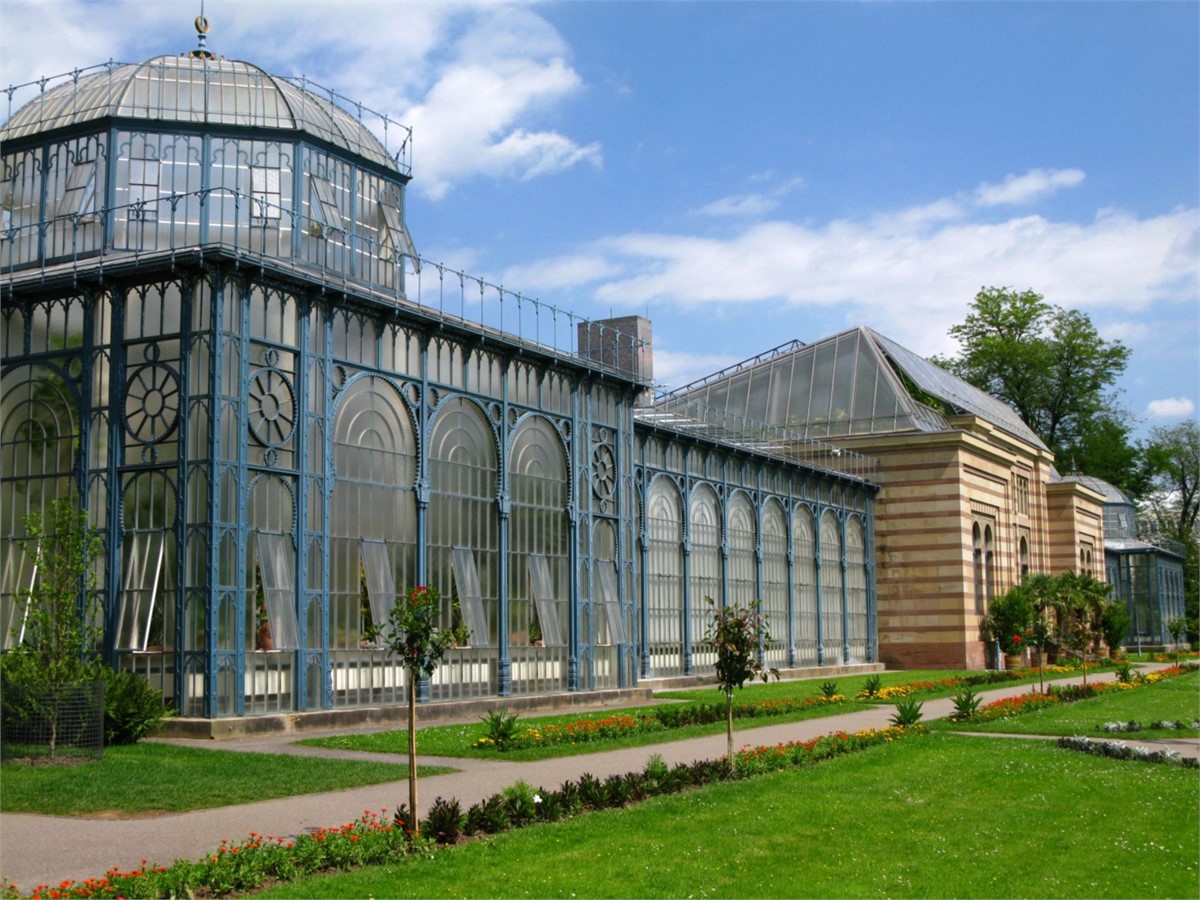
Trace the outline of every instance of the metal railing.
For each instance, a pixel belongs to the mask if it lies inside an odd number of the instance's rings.
[[[453,323],[504,343],[534,348],[543,353],[565,357],[648,386],[639,362],[646,340],[440,263],[398,251],[372,233],[331,227],[316,219],[228,188],[218,187],[25,224],[7,223],[0,235],[0,286],[6,295],[17,285],[58,280],[74,282],[159,261],[168,263],[185,255],[220,251],[238,261],[276,270],[294,272],[321,288],[412,310],[428,318]]]

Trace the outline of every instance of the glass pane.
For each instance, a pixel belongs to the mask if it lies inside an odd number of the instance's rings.
[[[157,601],[165,551],[164,532],[136,533],[127,535],[124,544],[125,569],[121,592],[117,634],[117,649],[146,650],[153,611]]]
[[[261,574],[263,591],[275,649],[299,649],[299,642],[296,609],[296,590],[295,586],[293,553],[290,538],[285,535],[258,532],[256,536],[259,565]]]
[[[623,644],[627,642],[624,620],[618,598],[615,563],[610,560],[601,560],[596,563],[598,573],[600,605],[604,612],[608,628],[608,644]]]
[[[37,567],[33,556],[25,550],[23,540],[9,539],[4,542],[4,563],[0,585],[0,624],[3,628],[2,641],[4,649],[8,649],[23,641],[29,608],[30,598],[27,592],[31,591],[37,576]],[[23,597],[18,597],[18,592],[25,592]]]
[[[528,559],[532,588],[537,609],[539,624],[543,638],[545,646],[561,646],[565,644],[562,634],[557,613],[551,577],[545,556],[538,554],[531,554]]]
[[[367,588],[373,621],[378,628],[387,622],[396,601],[396,592],[395,583],[385,543],[363,540],[361,544],[361,558],[366,580]]]
[[[465,548],[452,548],[452,562],[454,577],[463,618],[471,634],[470,641],[472,646],[490,646],[491,642],[487,619],[483,608],[480,583],[472,551]]]

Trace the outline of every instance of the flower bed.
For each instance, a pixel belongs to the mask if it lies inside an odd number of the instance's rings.
[[[1189,757],[1182,757],[1175,751],[1169,749],[1153,750],[1143,746],[1129,747],[1125,742],[1105,740],[1097,741],[1081,736],[1059,738],[1057,744],[1060,748],[1069,749],[1110,758],[1158,763],[1174,763],[1189,768],[1200,768],[1200,760]]]

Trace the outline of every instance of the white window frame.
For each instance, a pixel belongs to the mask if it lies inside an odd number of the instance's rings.
[[[294,549],[289,535],[266,532],[255,532],[255,540],[258,570],[260,574],[272,640],[275,650],[299,650],[299,640],[296,607],[296,593],[294,563]]]
[[[116,649],[144,652],[148,645],[154,610],[158,602],[161,578],[165,557],[166,537],[164,532],[136,532],[127,536],[125,544],[125,571],[122,583],[116,640]]]

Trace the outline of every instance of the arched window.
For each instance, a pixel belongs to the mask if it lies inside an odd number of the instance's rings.
[[[844,653],[842,548],[840,523],[832,510],[827,510],[822,514],[820,532],[821,574],[821,613],[823,632],[823,657],[826,664],[842,662]]]
[[[701,648],[710,619],[711,608],[706,602],[706,598],[711,598],[718,604],[722,602],[721,537],[721,524],[719,502],[715,492],[708,485],[701,485],[693,491],[689,514],[690,549],[690,573],[689,598],[693,660],[710,664],[716,659],[711,652]]]
[[[864,531],[861,519],[855,515],[848,519],[846,526],[846,579],[847,613],[851,661],[865,662],[868,654],[867,597],[867,578]]]
[[[738,492],[731,497],[728,512],[729,558],[729,602],[733,604],[749,604],[757,598],[756,532],[754,511],[750,501],[745,494]]]
[[[793,622],[798,665],[816,665],[818,661],[817,627],[818,615],[816,573],[816,545],[812,512],[807,506],[801,505],[794,510],[792,518],[793,546],[793,589],[794,599]]]
[[[787,543],[786,518],[781,504],[776,499],[769,499],[764,506],[762,516],[762,596],[763,608],[771,638],[766,647],[767,662],[777,665],[786,664],[788,641]]]
[[[438,625],[447,628],[466,621],[471,630],[470,647],[496,647],[501,624],[498,618],[499,589],[497,491],[498,476],[497,453],[492,431],[481,410],[468,400],[455,397],[444,402],[437,410],[429,438],[429,464],[431,488],[427,541],[429,584],[443,592],[443,609]],[[491,674],[480,672],[473,682],[458,682],[433,689],[439,698],[487,694],[492,688]]]
[[[567,514],[568,473],[563,445],[552,425],[542,417],[531,417],[520,424],[512,438],[509,469],[511,512],[509,523],[509,629],[512,636],[511,655],[529,660],[564,656],[567,639],[569,582],[569,538]],[[566,668],[528,665],[514,668],[513,687],[515,693],[566,688]],[[536,645],[548,648],[537,653],[523,648]]]
[[[650,665],[655,675],[682,674],[684,586],[683,582],[682,507],[678,490],[669,479],[660,476],[651,485],[646,500],[646,529],[648,541],[647,566],[648,593],[646,598],[648,629],[647,639],[651,657]]]
[[[989,602],[995,595],[996,584],[995,579],[995,557],[994,538],[992,526],[989,524],[984,526],[983,535],[984,573],[984,585],[985,599]]]

